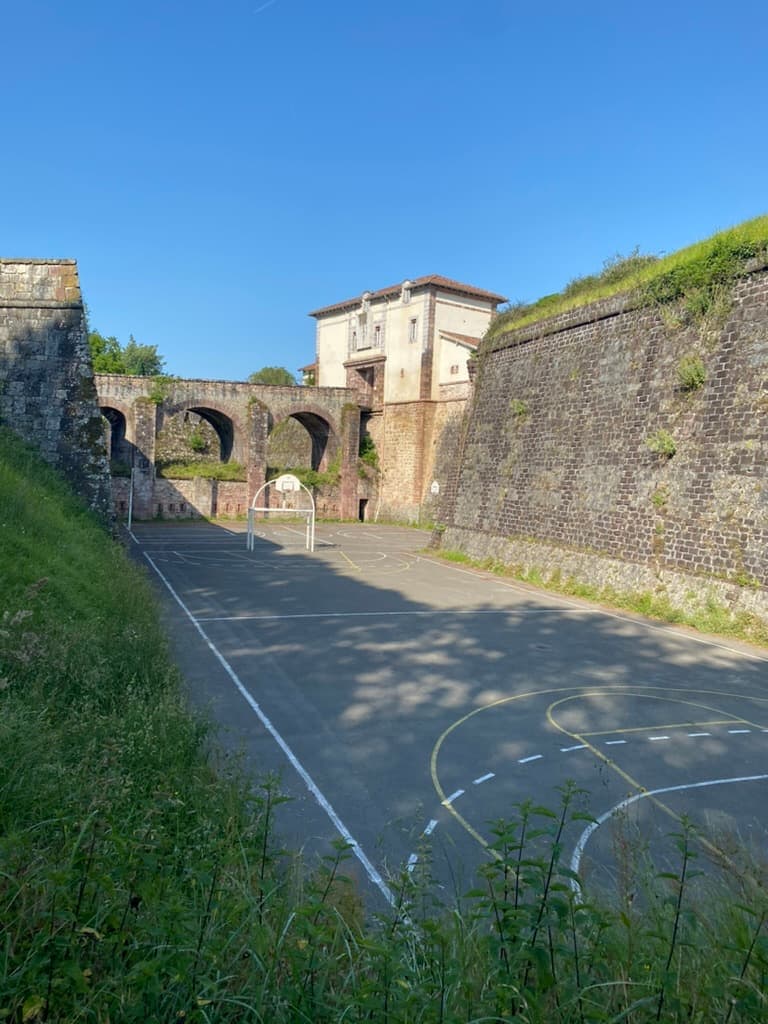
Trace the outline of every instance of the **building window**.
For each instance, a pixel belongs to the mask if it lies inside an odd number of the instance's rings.
[[[417,318],[411,318],[409,322],[408,340],[413,343],[417,341],[417,328],[418,322]]]
[[[454,364],[450,366],[450,371],[451,375],[458,374],[459,370],[459,368],[458,364]]]
[[[373,346],[379,348],[381,347],[382,329],[380,324],[375,324],[374,329]]]
[[[354,352],[357,348],[357,330],[353,329],[351,333],[351,347]]]

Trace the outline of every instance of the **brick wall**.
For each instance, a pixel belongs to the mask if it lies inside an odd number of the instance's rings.
[[[768,566],[768,272],[761,271],[741,280],[733,289],[732,306],[724,324],[680,328],[668,311],[637,308],[621,297],[506,335],[480,361],[462,449],[458,451],[455,484],[443,509],[448,527],[443,543],[479,557],[492,556],[530,566],[536,564],[626,586],[702,591],[712,585],[741,605],[765,604]],[[700,355],[708,374],[699,390],[683,391],[678,378],[679,360],[692,351]],[[671,458],[651,452],[646,442],[661,429],[675,440],[676,452]]]
[[[44,458],[62,472],[92,510],[108,523],[111,519],[110,485],[103,422],[100,415],[94,386],[85,317],[75,260],[0,260],[0,422],[39,449]]]

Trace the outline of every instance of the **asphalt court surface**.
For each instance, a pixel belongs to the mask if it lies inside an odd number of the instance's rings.
[[[560,789],[570,779],[586,794],[577,799],[597,820],[596,826],[574,821],[566,832],[566,852],[586,880],[604,881],[615,875],[615,829],[619,819],[642,832],[660,862],[675,849],[669,838],[686,815],[704,831],[704,854],[743,844],[765,853],[768,818],[768,652],[651,623],[431,558],[422,551],[428,538],[422,531],[365,524],[319,524],[314,554],[305,551],[303,523],[258,523],[254,551],[247,551],[244,525],[135,524],[135,553],[149,566],[165,599],[171,633],[194,700],[212,710],[230,744],[242,749],[258,771],[277,770],[293,800],[289,839],[320,848],[340,831],[355,844],[361,877],[387,897],[387,879],[404,868],[414,870],[429,858],[440,883],[464,889],[488,854],[492,822],[513,816],[516,803],[529,799],[557,810]]]

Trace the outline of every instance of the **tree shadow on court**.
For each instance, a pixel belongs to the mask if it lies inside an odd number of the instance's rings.
[[[531,797],[555,805],[557,785],[572,777],[596,798],[600,811],[625,796],[635,782],[650,789],[671,780],[711,778],[720,758],[733,757],[736,730],[768,729],[768,666],[718,642],[473,572],[417,557],[423,538],[401,531],[404,547],[377,550],[353,544],[308,553],[258,537],[253,552],[246,553],[244,537],[222,537],[224,551],[178,550],[161,566],[202,631],[360,841],[393,864],[400,864],[432,818],[456,826],[457,814],[478,833],[487,835],[487,821],[508,815],[515,801]],[[207,703],[233,743],[241,745],[258,770],[280,769],[289,790],[299,797],[304,815],[313,816],[304,790],[275,742],[257,722],[224,667],[187,622],[176,616],[172,632],[197,703]],[[465,857],[476,844],[467,828],[454,829],[457,857]],[[702,733],[695,745],[674,742],[682,731]]]

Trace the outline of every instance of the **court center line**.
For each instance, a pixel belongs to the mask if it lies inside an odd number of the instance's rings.
[[[370,880],[379,890],[391,907],[397,907],[398,902],[394,894],[297,757],[234,671],[227,660],[213,643],[177,593],[170,582],[155,564],[148,553],[144,551],[144,556],[176,602],[188,618],[267,731],[273,738],[339,833],[361,864]]]

